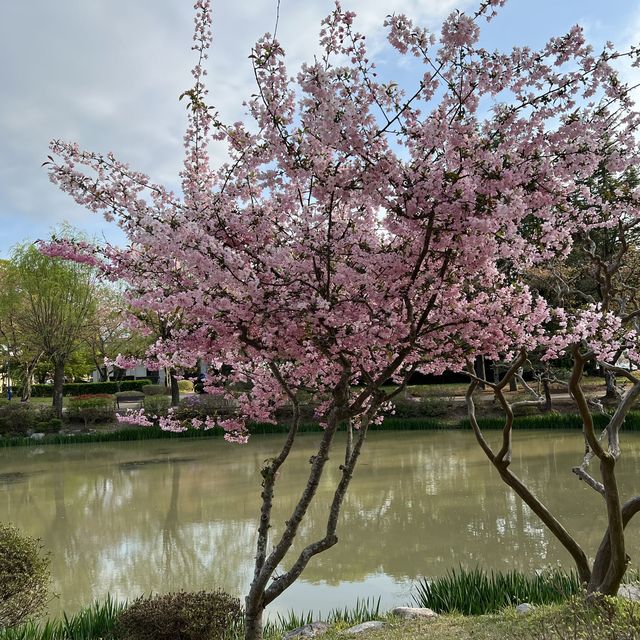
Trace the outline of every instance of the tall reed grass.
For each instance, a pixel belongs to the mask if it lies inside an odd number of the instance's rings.
[[[475,568],[471,570],[462,569],[448,571],[445,576],[431,580],[423,578],[417,582],[413,596],[414,602],[421,607],[427,607],[439,613],[460,613],[466,615],[480,615],[498,612],[505,607],[520,604],[526,602],[532,604],[550,604],[563,602],[581,590],[579,578],[574,571],[568,572],[557,569],[543,571],[539,573],[527,574],[515,570],[504,573]]]
[[[157,427],[144,427],[140,428],[128,428],[115,431],[68,435],[57,434],[47,435],[41,440],[37,441],[25,437],[17,438],[0,437],[0,448],[5,447],[44,445],[53,444],[70,444],[135,441],[139,440],[168,439],[213,438],[222,436],[224,432],[219,429],[204,430],[192,429],[179,433],[164,431]],[[404,417],[390,416],[385,418],[383,424],[371,428],[376,431],[416,430],[470,430],[471,426],[467,418],[455,422],[429,417]],[[579,416],[570,414],[545,414],[519,417],[514,418],[514,429],[576,430],[583,426]],[[279,434],[286,433],[288,424],[259,423],[250,425],[250,431],[254,434]],[[489,430],[503,428],[505,421],[501,418],[479,418],[478,422],[481,428]],[[632,412],[627,416],[623,428],[627,431],[640,431],[640,412]],[[318,424],[313,422],[305,422],[300,425],[299,432],[317,432],[320,428]],[[605,415],[597,414],[592,417],[597,428],[604,428],[609,418]],[[345,430],[347,425],[343,424],[339,430]]]
[[[108,640],[112,638],[112,633],[118,615],[126,604],[117,602],[108,596],[104,601],[96,602],[70,617],[63,613],[62,619],[48,620],[44,623],[30,622],[20,626],[2,631],[0,631],[0,640]]]
[[[95,603],[71,617],[65,615],[60,619],[47,621],[43,623],[31,622],[12,629],[0,631],[0,640],[117,640],[113,634],[118,615],[126,605],[107,597],[104,601]],[[347,607],[335,609],[322,616],[309,612],[298,614],[292,611],[285,615],[278,614],[273,618],[266,621],[264,629],[265,640],[278,640],[288,631],[320,619],[333,625],[351,626],[362,622],[379,618],[380,614],[380,598],[368,599],[362,600],[358,599],[354,607]],[[243,628],[240,624],[231,634],[229,640],[241,640],[243,636]]]

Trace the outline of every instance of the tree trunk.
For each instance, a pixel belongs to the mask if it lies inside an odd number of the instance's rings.
[[[178,406],[180,399],[180,393],[177,379],[175,373],[175,369],[171,368],[169,371],[170,382],[171,394],[171,406]]]
[[[35,357],[27,364],[23,380],[21,401],[26,403],[30,399],[32,391],[32,382],[35,369],[39,361],[42,354]]]
[[[63,413],[63,395],[64,373],[64,359],[60,359],[55,361],[54,362],[54,369],[53,400],[52,405],[57,418],[62,419]]]
[[[263,616],[264,608],[258,603],[249,602],[251,601],[248,595],[245,602],[246,606],[245,611],[245,627],[244,640],[263,640]]]
[[[620,400],[620,395],[616,388],[616,377],[614,373],[608,369],[604,369],[604,375],[606,388],[605,397],[607,399],[611,399]]]
[[[474,365],[475,372],[477,377],[484,381],[486,378],[486,372],[485,361],[484,356],[481,355],[476,357]],[[485,386],[484,382],[480,382],[478,386],[480,389],[484,390]]]
[[[30,399],[32,391],[32,376],[28,368],[25,374],[23,385],[22,388],[21,402],[28,402]]]
[[[542,378],[542,385],[545,398],[545,402],[541,409],[544,413],[552,411],[552,398],[550,390],[550,384],[548,378]]]
[[[517,381],[515,376],[512,376],[509,380],[509,391],[517,391],[518,389],[518,381]],[[518,375],[521,376],[522,374],[522,368],[521,366],[519,370],[518,368]]]

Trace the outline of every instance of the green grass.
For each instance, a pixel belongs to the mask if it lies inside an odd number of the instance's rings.
[[[108,597],[104,601],[95,603],[83,609],[75,615],[68,617],[65,613],[61,619],[49,620],[43,623],[31,622],[18,627],[0,632],[0,640],[106,640],[112,637],[112,633],[118,614],[124,607],[126,603],[119,603]]]
[[[113,638],[113,633],[118,615],[125,605],[108,597],[105,601],[95,603],[71,617],[65,615],[60,619],[47,621],[43,623],[31,622],[12,629],[0,631],[0,640],[105,640]],[[380,618],[380,598],[376,599],[357,600],[353,608],[346,607],[333,610],[321,619],[341,629],[369,620]],[[264,630],[265,640],[278,640],[287,631],[321,618],[310,612],[299,614],[291,612],[286,615],[278,615],[274,618],[266,621]],[[242,628],[237,630],[236,639],[242,638]]]
[[[545,414],[541,415],[514,417],[514,429],[560,429],[565,430],[582,428],[582,421],[578,415],[570,414]],[[624,423],[624,431],[640,431],[640,412],[635,411],[628,414]],[[504,425],[504,418],[478,418],[478,424],[483,429],[501,429]],[[602,414],[594,414],[593,418],[595,426],[600,429],[604,429],[610,417]],[[460,428],[467,429],[471,428],[469,420],[465,418],[459,421]]]
[[[223,431],[218,429],[204,430],[192,429],[179,433],[164,431],[156,427],[133,427],[112,431],[102,431],[72,435],[50,434],[36,442],[26,437],[19,438],[0,437],[0,447],[28,446],[54,444],[68,444],[135,441],[142,440],[222,437]],[[382,425],[373,427],[372,431],[417,430],[445,430],[454,429],[471,430],[470,424],[467,418],[450,421],[429,417],[404,417],[388,416]],[[546,414],[540,415],[516,417],[514,421],[514,429],[576,430],[581,428],[582,424],[578,416],[569,414]],[[273,424],[264,423],[251,425],[250,430],[252,434],[272,434],[285,433],[288,427],[286,424]],[[632,412],[627,417],[623,428],[628,431],[640,431],[640,412]],[[503,418],[481,418],[477,420],[482,429],[501,429],[504,424]],[[300,425],[300,432],[317,432],[319,428],[318,423],[306,422]],[[603,415],[594,415],[594,422],[598,428],[604,428],[608,418]],[[346,428],[342,424],[341,431]]]
[[[461,569],[449,571],[445,576],[431,580],[424,578],[418,581],[413,597],[417,606],[430,608],[439,613],[461,613],[467,615],[479,615],[498,612],[505,607],[526,602],[532,604],[546,604],[559,603],[580,592],[581,588],[579,578],[574,571],[549,570],[536,574],[525,574],[518,571],[502,572],[486,571],[480,568],[469,570]]]
[[[512,607],[495,614],[469,617],[458,614],[445,614],[433,620],[406,621],[390,618],[383,629],[370,631],[366,635],[366,640],[640,640],[640,608],[638,604],[615,599],[607,599],[604,607],[587,606],[580,596],[562,605],[542,605],[526,616],[518,615]],[[350,636],[341,635],[339,629],[322,636],[324,640],[348,640]]]
[[[286,631],[319,619],[327,622],[333,626],[323,638],[327,640],[349,639],[343,633],[345,628],[367,620],[379,619],[386,623],[383,629],[366,632],[366,640],[640,640],[640,603],[630,602],[615,598],[606,598],[599,607],[586,603],[582,593],[560,604],[537,606],[532,613],[524,616],[518,615],[513,607],[506,607],[496,613],[476,616],[465,616],[459,613],[440,615],[437,619],[405,621],[379,611],[380,600],[359,600],[353,608],[337,609],[322,617],[308,613],[279,616],[265,623],[265,640],[280,640]],[[11,630],[0,631],[0,640],[115,640],[113,633],[117,616],[123,605],[109,599],[101,603],[96,603],[73,616],[40,624],[30,623]],[[242,640],[241,628],[228,640]]]

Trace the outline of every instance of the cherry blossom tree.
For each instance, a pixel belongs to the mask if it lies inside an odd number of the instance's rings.
[[[154,355],[163,366],[189,366],[200,357],[215,364],[231,363],[232,371],[208,379],[208,392],[234,398],[238,414],[210,418],[193,426],[223,428],[227,441],[246,442],[252,421],[274,421],[277,408],[289,404],[293,414],[278,455],[264,462],[254,573],[246,600],[245,638],[262,638],[262,611],[299,577],[311,558],[336,544],[339,513],[368,431],[416,369],[430,374],[463,369],[467,360],[481,354],[496,359],[513,350],[534,347],[549,311],[521,279],[523,269],[570,249],[573,229],[593,224],[588,207],[578,210],[567,205],[578,191],[587,203],[591,195],[579,185],[600,160],[590,141],[602,138],[613,125],[611,104],[628,111],[627,93],[610,64],[623,55],[609,48],[596,56],[577,27],[537,51],[518,47],[507,53],[487,51],[478,44],[480,26],[505,0],[485,0],[474,14],[455,12],[444,21],[439,38],[400,14],[387,17],[388,41],[397,55],[414,57],[423,70],[412,93],[380,77],[354,24],[355,16],[337,5],[320,27],[321,54],[290,79],[281,45],[270,33],[258,41],[251,56],[258,91],[248,102],[247,122],[226,124],[208,103],[205,62],[210,44],[211,9],[208,0],[196,1],[194,86],[183,94],[189,104],[181,194],[174,193],[110,155],[83,151],[75,144],[53,141],[48,166],[51,180],[80,203],[118,223],[130,239],[126,249],[63,241],[43,246],[44,252],[90,263],[110,279],[124,279],[138,294],[132,305],[181,320],[156,346]],[[271,515],[277,479],[297,438],[302,400],[312,396],[323,433],[297,504],[273,537]],[[339,455],[339,475],[323,536],[308,541],[293,558],[287,557],[337,442],[335,434],[342,423],[354,427]],[[226,145],[228,160],[215,168],[209,158],[210,143]],[[167,430],[186,428],[170,415],[162,423]]]
[[[640,349],[636,241],[640,215],[640,190],[634,175],[640,154],[635,134],[640,124],[637,114],[630,114],[623,126],[617,128],[614,139],[605,140],[602,159],[615,147],[618,158],[616,163],[597,171],[597,180],[586,181],[596,198],[592,203],[598,213],[599,223],[582,234],[576,250],[583,254],[583,259],[576,268],[589,275],[594,285],[585,278],[576,286],[571,287],[569,278],[559,277],[559,296],[573,297],[569,304],[554,311],[550,331],[541,341],[542,359],[548,361],[561,355],[570,355],[573,365],[568,388],[583,425],[584,457],[571,471],[602,497],[608,525],[592,562],[577,538],[562,524],[561,514],[553,514],[511,469],[514,408],[519,404],[535,404],[542,401],[541,397],[522,402],[509,402],[502,391],[528,357],[522,349],[499,384],[488,384],[505,413],[505,422],[499,451],[489,444],[476,418],[473,394],[480,381],[469,364],[472,380],[466,397],[471,423],[479,444],[502,478],[537,515],[573,558],[580,578],[589,593],[616,595],[630,560],[625,545],[625,527],[640,510],[640,495],[633,495],[624,500],[616,478],[616,465],[621,455],[620,432],[627,416],[640,395]],[[594,412],[603,413],[602,404],[590,402],[581,384],[585,366],[594,361],[612,375],[618,375],[628,383],[599,434],[596,430]],[[617,362],[624,353],[631,368],[621,367]],[[591,469],[591,464],[598,461],[600,480]]]

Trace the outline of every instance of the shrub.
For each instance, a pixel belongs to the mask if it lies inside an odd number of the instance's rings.
[[[153,414],[158,416],[165,415],[171,404],[171,397],[164,395],[149,395],[144,397],[143,407],[146,413]]]
[[[178,386],[180,391],[183,392],[193,392],[194,390],[194,384],[191,380],[185,379],[178,381]]]
[[[579,578],[574,571],[569,573],[559,570],[549,570],[530,575],[518,571],[502,572],[487,572],[479,568],[449,572],[443,577],[430,581],[424,578],[418,582],[413,598],[418,606],[430,608],[439,613],[457,612],[467,615],[481,615],[498,612],[506,606],[515,605],[525,602],[532,604],[549,604],[562,602],[581,591]]]
[[[141,391],[132,390],[130,391],[125,391],[117,392],[114,394],[116,398],[127,397],[134,397],[142,399],[145,398],[145,393]]]
[[[67,383],[63,385],[63,395],[68,396],[75,396],[83,394],[104,393],[114,393],[118,391],[135,390],[141,390],[141,387],[150,384],[150,380],[146,379],[140,379],[136,380],[126,380],[118,382],[96,382],[74,383]],[[36,384],[32,386],[32,397],[53,397],[53,384]],[[18,396],[22,392],[18,386],[15,390],[14,396]]]
[[[123,640],[215,640],[227,638],[230,631],[241,622],[242,611],[239,600],[222,591],[208,592],[179,592],[139,598],[120,613],[116,626],[117,636]]]
[[[171,395],[171,391],[170,387],[164,385],[156,384],[145,384],[141,389],[145,395]]]
[[[115,420],[115,397],[110,394],[87,394],[69,398],[67,405],[67,415],[70,421],[83,421],[86,429],[90,423],[94,423],[100,421],[111,421]]]
[[[47,602],[50,576],[49,569],[49,557],[44,552],[39,540],[21,534],[16,528],[9,525],[0,524],[0,628],[7,628],[15,626],[29,618],[43,613]]]
[[[233,414],[235,408],[233,403],[226,398],[218,395],[201,394],[203,395],[189,396],[181,401],[175,413],[175,417],[180,420],[189,420],[196,418],[203,420],[209,416],[216,416],[220,415],[227,416]]]
[[[3,401],[0,405],[0,435],[26,435],[28,431],[33,429],[37,421],[37,412],[31,408],[28,404],[15,401]]]

